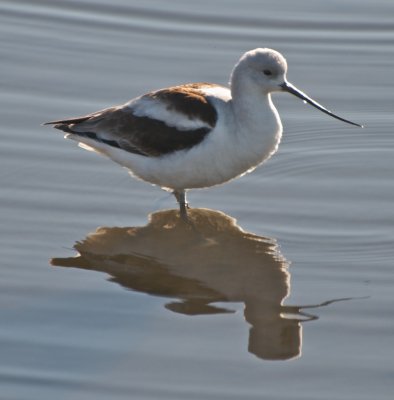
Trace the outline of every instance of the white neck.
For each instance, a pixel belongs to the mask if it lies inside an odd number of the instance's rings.
[[[232,104],[234,112],[236,128],[236,134],[242,141],[247,151],[252,152],[263,161],[275,152],[279,143],[282,132],[282,125],[277,110],[272,102],[270,93],[264,93],[261,88],[256,85],[252,82],[235,73],[232,78],[231,86],[232,98]]]

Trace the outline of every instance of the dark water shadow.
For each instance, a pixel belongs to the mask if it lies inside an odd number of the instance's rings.
[[[234,312],[222,304],[228,302],[244,302],[244,318],[250,325],[248,351],[260,358],[270,360],[287,360],[301,355],[302,337],[301,322],[317,319],[316,316],[305,313],[304,309],[329,305],[332,301],[316,305],[296,306],[282,305],[290,291],[289,263],[280,253],[275,240],[243,231],[232,218],[221,212],[205,209],[193,209],[189,211],[194,228],[179,219],[178,212],[174,210],[162,211],[151,214],[147,225],[142,227],[101,227],[74,246],[79,255],[71,258],[55,258],[51,260],[53,266],[71,267],[104,272],[110,275],[110,280],[135,291],[174,299],[165,305],[168,310],[187,315],[199,315]]]

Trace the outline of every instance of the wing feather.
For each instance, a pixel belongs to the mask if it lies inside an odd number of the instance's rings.
[[[69,134],[76,139],[88,138],[129,152],[145,156],[156,157],[176,151],[188,149],[201,142],[208,133],[215,127],[217,119],[217,113],[215,108],[204,95],[199,84],[190,84],[161,90],[144,95],[121,106],[108,108],[82,117],[53,121],[47,123]]]

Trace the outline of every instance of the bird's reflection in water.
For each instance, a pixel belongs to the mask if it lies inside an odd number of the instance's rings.
[[[320,306],[284,306],[283,302],[290,292],[289,264],[280,253],[275,240],[258,236],[244,231],[236,224],[236,220],[221,212],[205,209],[190,209],[190,218],[194,225],[190,226],[180,220],[178,210],[161,211],[151,214],[148,225],[143,227],[101,228],[74,246],[79,253],[78,257],[53,259],[52,264],[56,266],[73,267],[105,272],[111,276],[110,280],[132,290],[175,299],[166,305],[168,310],[188,315],[226,313],[234,311],[214,303],[233,302],[244,302],[244,316],[250,326],[248,350],[259,358],[274,360],[285,360],[301,355],[302,329],[300,322],[317,318],[301,310]]]

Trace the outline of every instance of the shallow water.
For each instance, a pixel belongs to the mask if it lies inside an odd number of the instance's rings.
[[[394,65],[394,4],[386,1],[259,1],[173,2],[99,1],[2,1],[0,5],[1,65],[0,230],[0,291],[1,397],[5,399],[266,399],[391,399],[394,388],[394,313],[393,107],[394,97],[390,78]],[[245,50],[265,46],[275,48],[287,56],[290,81],[332,110],[367,127],[361,130],[338,122],[287,95],[274,95],[284,126],[284,137],[278,153],[262,167],[243,178],[217,188],[192,192],[189,197],[199,233],[180,227],[173,212],[164,210],[175,207],[172,197],[156,188],[132,179],[114,163],[81,149],[41,123],[56,118],[80,115],[127,100],[149,90],[189,81],[211,81],[226,85],[233,64]]]

